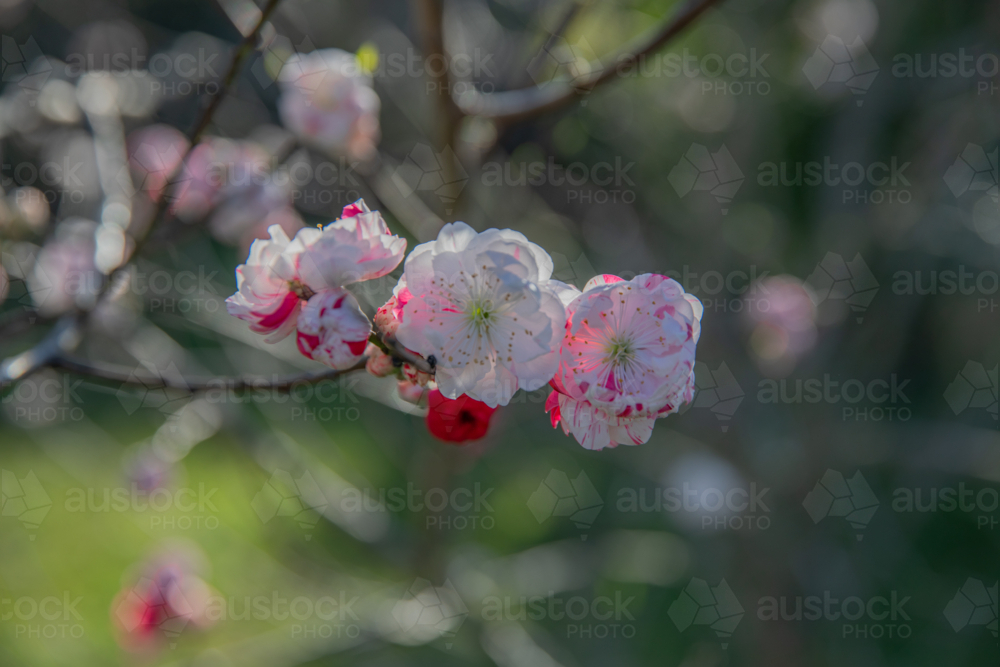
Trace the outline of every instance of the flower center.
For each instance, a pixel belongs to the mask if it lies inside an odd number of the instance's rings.
[[[616,368],[629,365],[635,357],[635,352],[634,343],[631,338],[625,337],[614,337],[609,340],[605,349],[606,355],[605,362],[612,365]]]
[[[484,299],[474,299],[468,303],[466,310],[468,319],[473,327],[479,331],[488,330],[492,316],[493,315],[492,302]]]

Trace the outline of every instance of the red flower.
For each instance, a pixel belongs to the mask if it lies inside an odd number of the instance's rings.
[[[426,418],[427,427],[431,434],[445,442],[460,443],[481,438],[487,434],[490,419],[497,408],[490,407],[484,403],[464,395],[456,399],[448,399],[436,388],[429,393],[428,402],[429,408]]]

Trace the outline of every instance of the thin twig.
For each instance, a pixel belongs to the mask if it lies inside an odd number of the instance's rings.
[[[439,149],[450,146],[455,150],[458,130],[463,114],[453,99],[450,62],[446,53],[444,43],[444,13],[442,0],[418,0],[425,64],[424,68],[430,78],[431,94],[435,96],[438,108],[436,114],[439,124]],[[450,164],[443,164],[446,182],[453,182],[456,165]],[[451,163],[446,157],[443,162]]]
[[[188,149],[168,180],[168,187],[157,204],[148,224],[135,239],[130,259],[115,269],[103,283],[97,294],[92,307],[60,318],[58,325],[36,346],[14,357],[9,358],[0,363],[0,389],[11,382],[29,375],[51,364],[58,358],[72,351],[80,341],[82,331],[90,315],[103,301],[131,262],[140,252],[156,224],[167,211],[171,193],[176,186],[175,180],[182,172],[191,154],[211,122],[212,118],[233,85],[246,57],[252,49],[260,32],[281,0],[269,0],[254,30],[245,37],[238,47],[221,86],[209,103],[191,134]]]
[[[282,0],[270,0],[261,12],[261,16],[254,29],[239,44],[229,68],[224,77],[222,85],[211,99],[190,136],[187,150],[167,180],[168,186],[161,195],[149,222],[136,238],[131,257],[136,257],[149,239],[154,228],[163,216],[167,213],[172,196],[177,186],[177,179],[183,172],[191,155],[200,142],[218,109],[227,96],[242,68],[243,62],[253,49],[258,35]],[[98,300],[102,299],[113,281],[114,276],[127,268],[128,261],[114,270],[98,295]]]
[[[134,386],[149,389],[165,388],[191,393],[223,389],[234,391],[255,390],[289,391],[297,386],[335,379],[347,373],[365,369],[365,361],[359,362],[350,368],[342,370],[331,370],[318,373],[303,373],[280,377],[245,376],[235,377],[222,376],[209,378],[190,379],[177,376],[172,377],[158,374],[138,374],[133,370],[120,366],[91,362],[68,357],[57,357],[49,365],[54,368],[93,378],[119,383],[124,386]]]
[[[565,81],[551,82],[538,86],[516,90],[488,93],[469,91],[457,98],[456,103],[462,112],[468,115],[475,115],[503,122],[512,122],[528,118],[559,107],[577,98],[580,93],[589,91],[602,84],[615,78],[621,69],[634,65],[640,58],[657,50],[681,32],[702,14],[720,0],[688,0],[665,24],[650,35],[637,40],[606,59],[610,66],[605,67],[600,63],[594,63],[589,78],[572,82]]]

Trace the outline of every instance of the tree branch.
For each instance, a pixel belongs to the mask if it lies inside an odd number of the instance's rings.
[[[132,259],[138,255],[150,237],[155,226],[167,212],[173,193],[177,186],[177,179],[183,172],[191,155],[200,142],[218,109],[227,96],[242,68],[244,60],[253,51],[256,40],[271,15],[282,0],[268,0],[254,29],[246,35],[237,48],[230,66],[223,79],[222,85],[212,98],[202,114],[198,123],[190,134],[188,147],[182,158],[167,180],[168,184],[161,195],[148,224],[135,239],[135,245],[131,254]],[[116,275],[125,269],[130,261],[126,261],[112,272],[98,295],[98,303],[103,298]]]
[[[289,391],[299,385],[316,383],[337,378],[344,374],[366,368],[364,360],[349,368],[342,370],[331,370],[318,373],[305,373],[279,377],[266,378],[261,376],[220,377],[193,379],[150,374],[139,375],[125,367],[87,361],[66,357],[59,357],[52,360],[49,365],[54,368],[90,377],[131,386],[153,389],[167,388],[193,394],[204,391],[223,389],[235,391],[263,389],[277,391]]]
[[[281,0],[268,0],[254,29],[246,35],[238,47],[221,86],[209,103],[191,134],[188,149],[168,180],[168,185],[157,204],[148,224],[135,239],[135,243],[130,258],[112,271],[101,286],[91,308],[63,316],[46,338],[33,348],[0,363],[0,389],[16,380],[27,376],[51,364],[62,355],[75,349],[82,335],[82,330],[91,313],[102,303],[126,268],[141,250],[156,224],[168,209],[170,194],[176,186],[175,180],[182,173],[191,154],[209,125],[215,113],[233,85],[245,59],[253,47],[260,32]]]
[[[502,122],[512,122],[528,118],[559,107],[573,100],[582,92],[588,92],[617,76],[620,69],[634,65],[640,58],[657,50],[679,34],[696,19],[720,0],[687,0],[677,12],[662,26],[649,35],[638,39],[606,59],[610,64],[606,67],[599,62],[592,65],[590,78],[575,82],[559,81],[522,89],[490,93],[470,91],[458,97],[456,104],[465,115],[476,115]]]

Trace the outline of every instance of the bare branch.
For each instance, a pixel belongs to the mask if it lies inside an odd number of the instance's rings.
[[[201,140],[216,112],[228,94],[242,68],[243,62],[253,50],[258,36],[271,15],[282,0],[268,0],[254,29],[246,35],[235,51],[230,67],[223,78],[223,82],[203,112],[198,123],[191,133],[187,150],[178,164],[167,180],[168,186],[161,195],[148,224],[135,239],[135,244],[131,257],[138,255],[151,235],[154,227],[167,212],[172,195],[177,185],[176,181],[186,167],[191,155]],[[98,296],[98,302],[104,297],[115,276],[127,267],[127,261],[112,272]]]
[[[62,318],[41,342],[24,352],[4,360],[0,365],[0,389],[6,388],[11,383],[28,376],[41,369],[52,364],[53,360],[57,358],[62,354],[73,349],[78,345],[81,335],[79,317],[71,315]]]
[[[25,377],[49,365],[61,355],[72,351],[80,341],[85,324],[91,313],[103,302],[131,261],[130,259],[112,271],[102,285],[91,308],[64,316],[44,340],[33,348],[0,363],[0,389],[15,380]],[[217,110],[228,93],[241,69],[243,62],[252,50],[260,32],[281,0],[268,0],[256,26],[243,40],[238,47],[221,86],[209,103],[191,134],[189,148],[168,180],[169,185],[157,204],[148,224],[136,238],[131,258],[138,255],[158,221],[166,213],[170,199],[168,193],[174,189],[175,181],[184,168],[192,152],[201,139]]]
[[[236,391],[264,389],[278,391],[289,391],[297,386],[331,380],[350,372],[364,369],[366,362],[362,361],[347,369],[341,370],[331,370],[318,373],[303,373],[280,377],[266,378],[261,376],[219,377],[192,379],[154,374],[138,374],[124,367],[87,361],[66,357],[58,357],[48,364],[52,367],[77,374],[130,386],[142,387],[148,389],[166,388],[193,394],[204,391],[224,389]]]
[[[575,99],[582,92],[587,92],[616,77],[619,69],[633,65],[642,57],[659,49],[682,31],[719,0],[688,0],[664,25],[648,35],[625,47],[606,59],[611,64],[605,68],[597,64],[591,68],[593,74],[587,79],[571,83],[567,81],[550,82],[539,86],[503,92],[483,93],[471,91],[459,96],[456,102],[463,113],[489,118],[503,122],[511,122],[525,119],[559,107]]]
[[[430,78],[431,88],[430,93],[435,96],[438,107],[436,115],[439,123],[439,148],[456,145],[458,127],[463,115],[462,111],[455,102],[451,94],[452,88],[450,65],[444,46],[443,21],[443,0],[418,0],[426,72]],[[454,165],[445,164],[446,176],[453,176]],[[453,178],[446,178],[446,182],[451,182]]]

